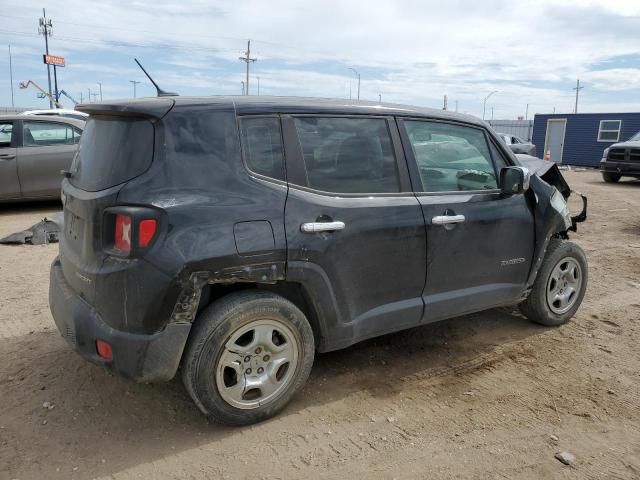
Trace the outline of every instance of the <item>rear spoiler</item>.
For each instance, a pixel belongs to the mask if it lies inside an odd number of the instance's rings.
[[[75,109],[93,116],[102,115],[139,117],[155,119],[160,119],[166,115],[174,106],[176,100],[169,98],[146,98],[144,99],[135,99],[117,100],[109,102],[100,103],[80,104],[76,105]]]

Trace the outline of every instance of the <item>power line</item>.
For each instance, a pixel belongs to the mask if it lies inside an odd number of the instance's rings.
[[[191,44],[141,44],[130,42],[121,42],[108,40],[92,39],[75,37],[61,36],[57,35],[56,38],[59,42],[78,42],[87,43],[104,46],[122,47],[129,48],[147,48],[162,49],[191,50],[209,52],[213,51],[218,52],[234,52],[237,50],[230,48],[218,48],[202,47]],[[26,32],[6,30],[0,29],[0,33],[28,37],[37,37],[40,35]]]
[[[250,63],[256,62],[258,58],[250,58],[250,45],[251,41],[249,39],[247,42],[247,50],[244,57],[242,56],[238,59],[246,63],[246,78],[245,95],[249,95],[249,75]]]

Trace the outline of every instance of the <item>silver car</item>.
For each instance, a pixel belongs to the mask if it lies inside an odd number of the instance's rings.
[[[60,198],[61,183],[62,179],[61,170],[67,170],[70,166],[83,130],[85,122],[76,119],[54,116],[0,115],[0,201],[30,200],[35,199]]]

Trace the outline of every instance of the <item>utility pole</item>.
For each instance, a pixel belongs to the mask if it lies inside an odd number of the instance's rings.
[[[101,102],[102,102],[103,98],[102,93],[102,84],[101,82],[97,82],[97,83],[99,86],[99,94]]]
[[[241,89],[242,95],[245,95],[245,81],[241,81]]]
[[[8,45],[9,57],[9,66],[10,80],[11,98],[11,102],[13,108],[14,106],[14,98],[13,83],[12,64],[11,45]]]
[[[578,105],[579,95],[579,91],[585,87],[583,87],[580,86],[580,82],[578,78],[577,81],[576,87],[575,87],[572,89],[576,91],[575,106],[575,108],[574,113],[578,114]]]
[[[88,100],[90,104],[91,102],[91,96],[92,96],[90,87],[88,87]]]
[[[260,76],[255,77],[257,78],[257,95],[260,96]]]
[[[456,100],[455,103],[455,112],[458,112],[458,100]]]
[[[83,94],[84,93],[80,92],[80,102],[82,105],[83,101]]]
[[[357,98],[359,101],[360,97],[360,82],[361,78],[359,72],[358,72],[353,68],[349,67],[349,69],[353,71],[356,76],[358,80],[357,94]]]
[[[527,103],[526,105],[525,120],[528,120],[528,114],[529,104]]]
[[[130,80],[129,82],[133,84],[133,98],[136,98],[136,85],[140,83],[140,81]]]
[[[492,91],[484,98],[483,105],[483,114],[482,119],[484,120],[485,118],[486,106],[487,100],[494,94],[499,92],[497,91]]]
[[[238,59],[246,63],[246,81],[244,91],[245,91],[245,95],[249,95],[249,69],[250,63],[256,62],[258,58],[250,58],[250,40],[248,40],[247,46],[247,50],[244,57],[242,56]]]
[[[379,104],[383,103],[381,101],[381,94],[379,94]]]
[[[443,110],[447,111],[447,96],[445,93],[443,103]]]
[[[48,42],[48,38],[51,34],[52,23],[50,19],[48,20],[46,17],[45,9],[43,7],[43,16],[39,20],[39,34],[43,35],[45,39],[45,49],[47,56],[49,53]],[[50,108],[53,109],[54,107],[53,105],[51,85],[51,76],[50,65],[47,63],[48,87]]]

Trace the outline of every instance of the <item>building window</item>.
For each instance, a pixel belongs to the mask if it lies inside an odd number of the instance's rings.
[[[601,120],[599,126],[598,138],[598,142],[615,142],[619,141],[622,120]]]

